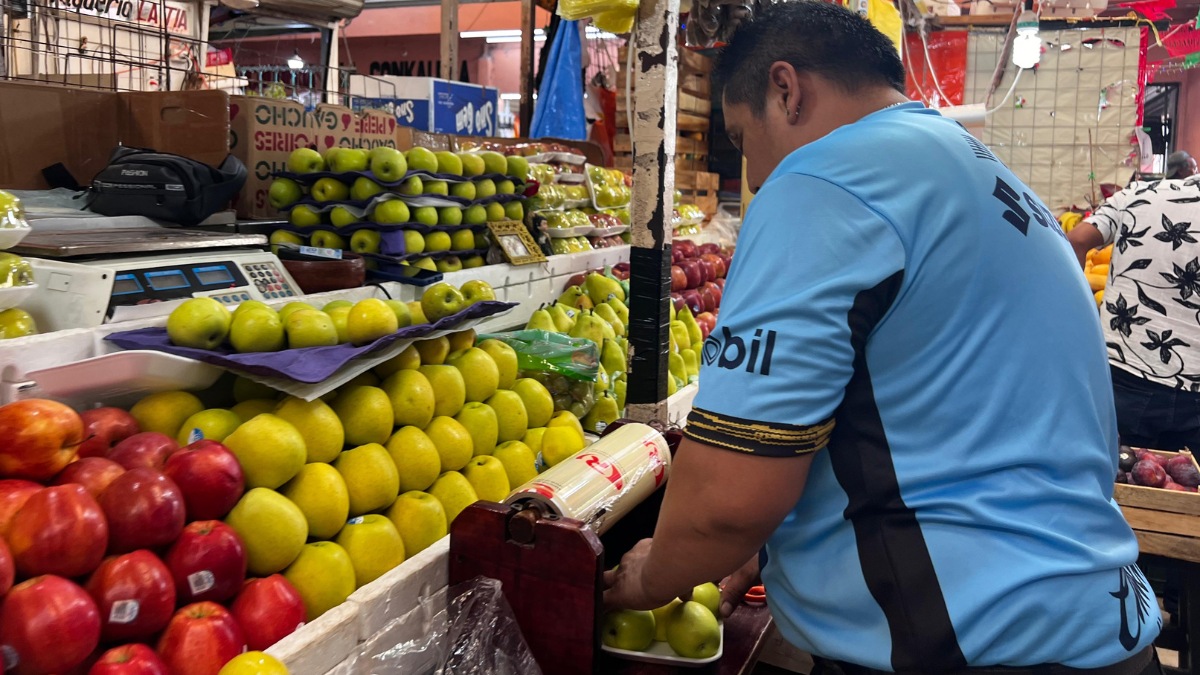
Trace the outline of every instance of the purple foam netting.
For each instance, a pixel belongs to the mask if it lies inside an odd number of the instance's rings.
[[[409,178],[416,176],[425,179],[441,180],[458,183],[476,181],[485,179],[500,180],[511,180],[515,183],[521,182],[519,177],[496,173],[491,173],[468,177],[454,174],[446,174],[429,172],[421,170],[409,170],[402,179],[391,182],[380,181],[369,170],[342,172],[322,171],[301,174],[289,171],[281,171],[270,173],[271,178],[286,178],[294,180],[304,185],[310,185],[322,178],[332,178],[351,185],[358,177],[364,177],[386,187],[396,187]]]
[[[451,233],[464,229],[469,229],[477,231],[487,229],[487,223],[468,225],[427,225],[419,222],[391,223],[383,224],[367,221],[363,221],[340,227],[325,224],[308,227],[299,227],[289,223],[281,224],[277,228],[301,234],[310,235],[320,231],[329,231],[343,236],[362,229],[369,229],[378,231],[382,233],[408,230],[414,230],[424,234],[434,231],[443,231]]]
[[[370,258],[379,261],[381,270],[397,272],[401,261],[418,259],[428,257],[434,260],[439,260],[448,256],[470,257],[475,255],[486,256],[488,249],[483,249],[431,251],[409,254],[379,254],[365,253],[359,254],[366,258]],[[396,245],[402,245],[402,239]]]
[[[487,205],[494,202],[505,203],[526,198],[522,193],[505,193],[472,200],[451,195],[432,194],[414,195],[400,195],[394,192],[400,200],[406,202],[422,197],[427,197],[445,200],[458,204],[463,207],[475,205]],[[333,200],[318,202],[309,195],[278,210],[282,213],[288,213],[296,207],[301,205],[316,206],[320,208],[338,206],[350,206],[360,209],[366,209],[374,201],[374,197],[366,200]]]
[[[110,334],[105,338],[125,349],[159,351],[266,377],[280,377],[311,384],[324,381],[350,361],[380,350],[397,340],[420,338],[439,330],[450,329],[466,320],[488,317],[505,311],[518,304],[496,301],[480,301],[455,314],[432,323],[406,327],[363,346],[348,344],[285,350],[277,352],[237,353],[224,347],[218,350],[206,350],[176,346],[171,343],[164,327],[147,328]]]

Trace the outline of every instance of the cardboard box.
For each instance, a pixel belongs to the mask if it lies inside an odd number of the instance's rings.
[[[246,165],[249,175],[245,186],[235,202],[239,218],[260,219],[276,219],[280,215],[269,203],[267,198],[272,172],[284,170],[290,153],[299,147],[311,147],[321,152],[335,146],[368,149],[383,146],[403,148],[398,144],[398,126],[394,117],[377,110],[367,110],[357,113],[346,107],[333,105],[319,105],[314,111],[306,111],[304,106],[294,101],[255,97],[235,96],[230,98],[228,119],[230,126],[230,151]]]
[[[21,189],[46,189],[50,188],[42,175],[43,168],[62,162],[80,184],[89,184],[96,173],[106,166],[113,150],[120,144],[182,155],[215,166],[223,162],[229,151],[228,95],[219,91],[140,92],[120,93],[70,88],[65,86],[0,82],[0,188]]]

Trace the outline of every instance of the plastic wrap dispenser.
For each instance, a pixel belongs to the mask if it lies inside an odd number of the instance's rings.
[[[544,675],[577,675],[594,672],[600,655],[599,630],[602,611],[603,571],[617,564],[624,553],[640,540],[653,535],[673,455],[682,437],[676,430],[661,434],[649,426],[620,419],[608,427],[600,440],[513,491],[505,504],[479,501],[461,512],[451,527],[449,579],[451,585],[482,575],[500,580],[523,634]]]

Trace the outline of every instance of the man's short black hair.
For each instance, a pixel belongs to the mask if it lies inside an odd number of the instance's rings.
[[[747,103],[756,116],[764,112],[770,65],[779,61],[790,63],[796,70],[814,72],[852,93],[868,85],[888,86],[902,93],[906,90],[904,67],[894,43],[864,18],[840,5],[819,0],[792,0],[769,7],[753,20],[740,27],[718,56],[713,75],[717,91],[723,93],[726,103]]]

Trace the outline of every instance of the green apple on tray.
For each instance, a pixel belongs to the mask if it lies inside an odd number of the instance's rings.
[[[653,647],[655,643],[666,643],[678,657],[694,660],[710,659],[718,654],[721,646],[721,629],[718,619],[720,599],[720,590],[713,582],[694,587],[691,600],[684,602],[677,598],[661,608],[650,611],[618,610],[605,615],[601,630],[602,641],[605,647],[626,652],[645,652]]]

